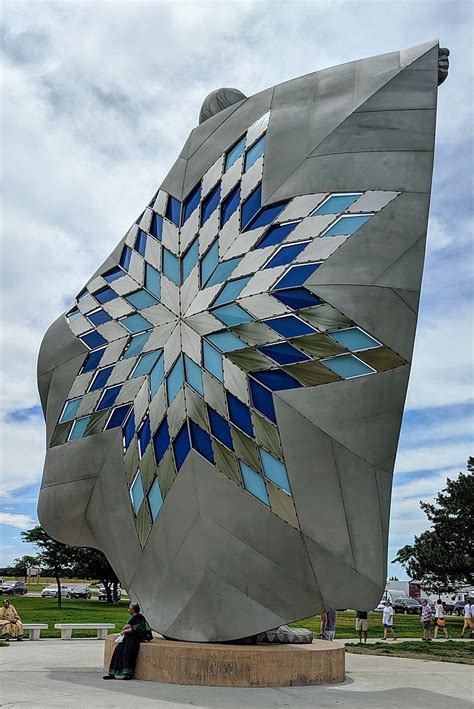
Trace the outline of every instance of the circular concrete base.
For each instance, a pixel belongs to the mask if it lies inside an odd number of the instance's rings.
[[[342,682],[345,678],[345,649],[341,643],[317,640],[307,645],[242,645],[182,642],[166,640],[157,635],[152,642],[141,644],[134,678],[174,684],[189,685],[244,687],[271,687],[296,686]],[[105,641],[104,668],[107,672],[114,646],[115,635],[109,635]]]

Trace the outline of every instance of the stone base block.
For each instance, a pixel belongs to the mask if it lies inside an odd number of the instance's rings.
[[[341,643],[316,640],[310,645],[242,645],[182,642],[166,640],[157,635],[152,642],[141,644],[135,674],[137,679],[184,685],[247,687],[270,687],[295,686],[343,682],[345,678],[345,649]],[[107,671],[114,648],[115,635],[110,635],[105,639],[104,670]]]

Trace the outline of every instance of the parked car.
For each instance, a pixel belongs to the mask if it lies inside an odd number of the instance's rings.
[[[417,614],[421,613],[422,606],[419,600],[414,598],[400,598],[393,603],[394,613]]]
[[[52,585],[44,588],[41,592],[41,597],[51,597],[58,598],[58,590],[57,585]],[[61,594],[63,597],[67,597],[71,589],[66,585],[61,585]]]
[[[471,605],[474,603],[474,598],[467,598],[463,601],[458,601],[454,604],[453,613],[455,615],[459,616],[463,616],[464,614],[464,608],[467,602]]]
[[[27,594],[28,590],[23,582],[19,581],[8,581],[3,583],[0,587],[0,592],[4,595],[23,595]]]
[[[76,586],[70,587],[69,591],[67,595],[68,598],[80,598],[91,599],[91,590],[89,586],[85,585],[78,585]]]

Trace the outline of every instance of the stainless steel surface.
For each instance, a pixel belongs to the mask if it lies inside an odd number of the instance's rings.
[[[104,286],[102,306],[89,294],[77,301],[69,322],[62,315],[46,333],[39,357],[38,384],[47,425],[47,450],[39,507],[40,522],[57,540],[102,549],[132,597],[139,602],[153,627],[169,637],[193,641],[224,641],[252,635],[333,607],[367,607],[378,602],[385,582],[392,473],[410,368],[422,274],[432,171],[438,75],[438,45],[433,43],[320,71],[277,85],[214,114],[194,129],[154,201],[139,223],[147,242],[141,244],[136,223],[92,278],[94,288]],[[162,272],[160,234],[149,234],[159,228],[164,246],[180,257],[196,236],[200,260],[218,237],[218,253],[211,266],[199,262],[181,288],[161,273],[161,284],[145,273],[145,263]],[[261,250],[258,241],[284,222],[303,220],[282,242],[295,248],[306,239],[311,244],[287,263],[264,268],[281,247],[277,239]],[[288,200],[255,230],[240,222],[244,199],[259,180],[262,168],[262,209]],[[226,155],[243,136],[247,149],[265,132],[265,153],[245,172],[243,153],[226,172]],[[92,411],[105,388],[122,386],[107,412],[117,417],[130,402],[136,417],[103,431],[110,415]],[[363,193],[335,214],[309,216],[327,195]],[[372,215],[350,235],[319,236],[341,216]],[[349,338],[338,344],[331,334],[355,324],[377,341],[372,350]],[[224,285],[248,274],[251,278],[217,313],[226,323],[211,312]],[[201,200],[184,225],[178,229],[180,204],[201,180]],[[278,281],[293,265],[323,261],[314,271],[290,271],[296,292],[275,290]],[[223,200],[240,180],[242,198],[222,229]],[[102,276],[121,262],[124,242],[131,250],[127,274],[108,284]],[[113,365],[111,377],[96,392],[86,393],[93,372]],[[183,352],[190,357],[185,382],[169,374]],[[203,219],[204,204],[222,174],[220,200]],[[70,440],[79,415],[92,413],[87,429],[78,440]],[[133,313],[128,325],[136,334],[132,358],[123,355],[131,336],[119,318]],[[135,289],[134,282],[142,287],[133,307],[122,297]],[[144,491],[129,488],[139,469]],[[162,499],[148,497],[156,478]],[[183,263],[178,261],[174,280],[181,280]],[[287,316],[283,323],[264,324],[276,316]],[[250,381],[264,382],[250,395]],[[95,327],[85,314],[105,321]],[[149,416],[150,430],[138,428]]]

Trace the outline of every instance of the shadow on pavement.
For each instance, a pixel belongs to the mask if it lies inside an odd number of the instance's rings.
[[[320,708],[349,707],[353,709],[398,709],[405,706],[414,709],[453,709],[473,708],[471,701],[459,699],[416,688],[405,687],[397,689],[366,691],[350,689],[354,682],[349,676],[342,684],[304,687],[268,688],[226,688],[173,685],[141,681],[124,682],[120,680],[105,682],[102,678],[102,672],[64,668],[57,670],[51,669],[47,680],[77,685],[79,696],[81,686],[93,687],[115,695],[117,700],[116,707],[135,705],[137,699],[149,699],[165,705],[192,706],[213,709],[259,709],[263,707],[316,707]],[[118,697],[123,696],[123,705]],[[97,706],[102,706],[99,697]]]

